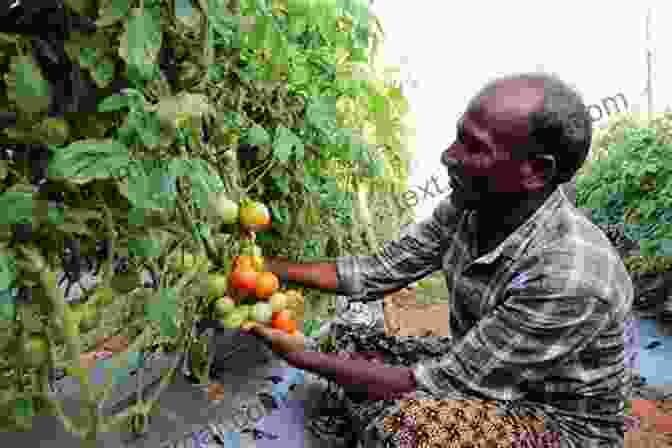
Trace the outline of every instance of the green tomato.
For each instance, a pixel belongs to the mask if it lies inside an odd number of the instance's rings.
[[[240,309],[240,313],[244,316],[246,320],[254,320],[254,306],[252,305],[241,305],[237,308]]]
[[[221,318],[232,312],[235,308],[235,302],[230,297],[226,296],[216,300],[214,310],[216,316]]]
[[[22,344],[21,350],[25,364],[30,367],[37,367],[41,366],[47,362],[49,358],[49,345],[47,339],[41,335],[31,335]]]
[[[273,310],[271,304],[266,302],[259,302],[254,305],[253,309],[253,313],[252,320],[261,323],[266,323],[270,322],[272,318]]]
[[[224,194],[220,193],[212,196],[210,201],[210,205],[215,216],[221,219],[223,224],[228,225],[234,224],[238,222],[239,214],[239,206],[233,201],[227,198]]]
[[[214,298],[221,297],[225,295],[228,287],[227,277],[223,275],[219,274],[209,274],[207,281],[207,289],[209,297]]]
[[[243,322],[247,320],[247,316],[241,312],[240,313],[237,309],[232,312],[228,314],[225,318],[219,320],[225,328],[230,329],[239,329]]]
[[[171,259],[173,267],[179,271],[183,273],[187,272],[192,269],[193,269],[196,264],[197,259],[193,254],[189,253],[180,254],[178,253]]]

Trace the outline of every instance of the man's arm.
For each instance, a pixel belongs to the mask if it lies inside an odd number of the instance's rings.
[[[289,281],[299,283],[311,288],[314,288],[326,291],[336,291],[338,287],[337,270],[336,262],[310,263],[294,263],[287,260],[276,257],[266,257],[264,263],[264,269],[279,276],[286,274]]]
[[[341,294],[357,301],[366,297],[372,298],[396,291],[433,273],[441,268],[444,243],[458,224],[461,217],[446,199],[434,211],[431,217],[411,226],[407,235],[397,241],[387,242],[377,254],[366,256],[346,256],[337,258],[334,262],[312,263],[294,263],[278,258],[267,258],[265,269],[280,276],[286,274],[289,280],[312,287]]]

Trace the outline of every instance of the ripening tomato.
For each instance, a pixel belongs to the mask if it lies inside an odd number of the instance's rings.
[[[272,328],[278,329],[287,333],[291,333],[297,329],[297,326],[295,321],[291,319],[291,315],[290,311],[285,309],[274,313],[272,319],[271,324]]]
[[[231,274],[230,279],[232,287],[238,290],[244,295],[250,295],[255,293],[258,273],[251,269],[243,269],[239,268],[234,270]]]
[[[243,201],[240,208],[240,216],[239,218],[241,225],[245,226],[260,225],[266,225],[270,223],[271,216],[267,207],[263,203],[247,200],[249,201]]]
[[[258,275],[255,292],[257,297],[265,299],[271,297],[275,291],[279,288],[279,279],[274,273],[270,272],[263,272]]]
[[[253,256],[249,255],[239,255],[234,260],[234,270],[239,268],[247,270],[256,270],[256,264]]]
[[[259,255],[255,255],[254,257],[253,255],[253,261],[255,270],[259,271],[259,272],[263,270],[265,265],[265,264],[263,256]]]

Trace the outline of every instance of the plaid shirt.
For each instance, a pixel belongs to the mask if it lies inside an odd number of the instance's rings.
[[[624,362],[624,328],[631,311],[633,291],[630,277],[617,253],[605,235],[570,203],[561,189],[557,189],[531,217],[493,251],[477,258],[475,230],[478,218],[474,212],[459,213],[446,198],[441,202],[431,217],[415,225],[407,236],[398,241],[387,243],[377,255],[341,257],[337,259],[339,291],[355,300],[369,300],[399,289],[438,270],[443,270],[450,295],[448,316],[454,347],[435,362],[415,365],[414,372],[417,384],[440,398],[457,396],[529,403],[559,425],[560,430],[582,446],[623,446],[623,402],[628,380]]]

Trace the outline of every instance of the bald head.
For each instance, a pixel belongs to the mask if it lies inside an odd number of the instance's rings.
[[[580,94],[567,84],[553,75],[542,73],[525,73],[495,79],[486,85],[470,102],[468,110],[478,112],[472,116],[480,117],[491,131],[495,139],[505,137],[514,143],[521,156],[540,153],[553,155],[558,164],[557,184],[568,182],[585,161],[588,153],[592,136],[592,126],[590,118]]]

